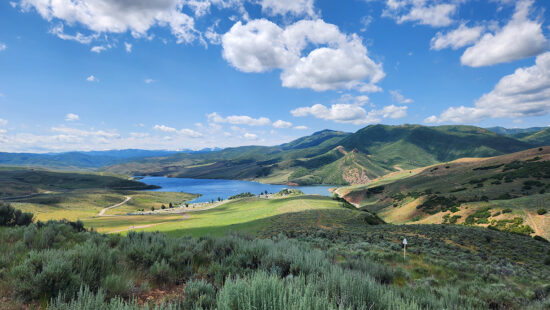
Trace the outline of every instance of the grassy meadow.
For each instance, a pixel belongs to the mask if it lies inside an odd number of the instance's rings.
[[[254,235],[286,225],[297,225],[306,229],[317,229],[325,227],[345,226],[345,221],[360,220],[361,216],[365,216],[366,212],[342,208],[342,203],[327,197],[315,196],[300,196],[294,197],[272,199],[256,198],[242,198],[227,202],[213,209],[197,212],[188,212],[184,215],[169,214],[101,217],[83,219],[86,227],[93,228],[99,232],[109,233],[127,230],[131,227],[138,227],[132,230],[147,231],[160,231],[176,236],[188,235],[197,236],[202,236],[206,235],[219,236],[234,232],[239,232]],[[331,212],[338,212],[338,217],[331,216]]]

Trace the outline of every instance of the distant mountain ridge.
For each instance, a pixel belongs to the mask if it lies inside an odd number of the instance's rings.
[[[481,157],[496,156],[520,151],[532,148],[534,144],[496,133],[489,130],[473,126],[442,126],[402,125],[398,126],[378,125],[370,125],[354,133],[326,130],[277,146],[247,146],[224,149],[220,151],[201,154],[177,154],[160,158],[152,158],[128,162],[106,168],[107,171],[132,175],[150,175],[176,177],[237,179],[254,180],[269,183],[310,184],[354,184],[363,183],[393,171],[420,167],[465,157]]]
[[[129,161],[153,157],[160,157],[174,155],[178,151],[156,150],[128,149],[122,150],[92,151],[82,151],[40,154],[32,153],[14,153],[0,152],[0,165],[11,166],[32,166],[48,168],[65,169],[97,169],[106,166],[118,164]],[[220,150],[218,149],[204,149],[199,151],[185,150],[182,152],[193,153],[203,153]]]

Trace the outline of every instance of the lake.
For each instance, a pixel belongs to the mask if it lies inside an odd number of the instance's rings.
[[[212,200],[216,200],[220,197],[226,199],[231,196],[247,192],[254,194],[260,194],[266,190],[270,193],[275,193],[286,188],[291,188],[300,190],[306,194],[316,194],[326,196],[331,196],[329,189],[335,187],[331,185],[297,186],[266,184],[256,182],[235,180],[213,179],[168,178],[166,177],[145,177],[139,180],[140,181],[150,185],[156,185],[162,187],[154,191],[179,192],[183,192],[197,194],[202,194],[202,196],[190,202],[208,202]]]

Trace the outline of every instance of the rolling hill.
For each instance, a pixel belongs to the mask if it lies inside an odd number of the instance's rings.
[[[84,152],[45,153],[47,154],[25,153],[12,153],[0,152],[0,165],[11,166],[28,166],[69,170],[92,169],[96,169],[101,167],[149,157],[167,156],[177,153],[173,151],[158,151],[146,150],[128,149],[126,150],[94,151]]]
[[[546,238],[550,237],[550,216],[548,215],[550,198],[550,147],[541,147],[520,152],[489,158],[466,158],[413,170],[392,173],[366,185],[353,186],[338,189],[338,194],[357,206],[377,213],[385,221],[393,223],[453,223],[482,226],[519,233],[541,235]]]
[[[220,151],[203,154],[177,154],[170,156],[133,161],[105,168],[106,171],[130,175],[148,175],[197,178],[218,178],[252,180],[271,183],[310,184],[362,184],[385,174],[402,169],[416,168],[464,157],[483,157],[501,155],[528,149],[532,144],[476,127],[470,126],[444,126],[430,127],[418,125],[389,126],[385,125],[372,125],[364,128],[353,134],[328,130],[321,131],[285,144],[270,147],[262,146],[250,146],[224,149]]]

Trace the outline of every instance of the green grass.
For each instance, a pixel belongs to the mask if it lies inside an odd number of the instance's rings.
[[[131,226],[138,226],[150,224],[158,224],[153,226],[139,229],[139,231],[160,231],[179,236],[184,235],[200,236],[207,235],[220,236],[232,231],[239,231],[254,234],[271,229],[281,224],[292,225],[293,222],[298,225],[315,229],[337,225],[336,220],[358,218],[366,213],[342,208],[341,203],[327,197],[315,196],[298,196],[288,198],[270,199],[248,198],[231,201],[213,209],[188,213],[188,218],[181,215],[163,215],[119,216],[88,219],[84,220],[86,226],[94,228],[101,232],[111,232],[125,229]],[[300,214],[305,217],[296,222],[292,220],[293,216]],[[311,211],[305,214],[304,211]]]
[[[153,206],[158,210],[163,204],[168,207],[169,203],[176,205],[187,200],[192,200],[196,195],[184,193],[157,192],[151,191],[120,191],[100,189],[82,189],[59,193],[48,194],[16,200],[11,202],[15,207],[26,212],[31,212],[35,214],[35,219],[43,221],[65,219],[70,220],[74,220],[92,217],[96,216],[102,209],[123,202],[128,195],[133,198],[121,207],[108,210],[106,215],[125,214],[129,212],[134,212],[138,209],[144,209],[149,210]]]

